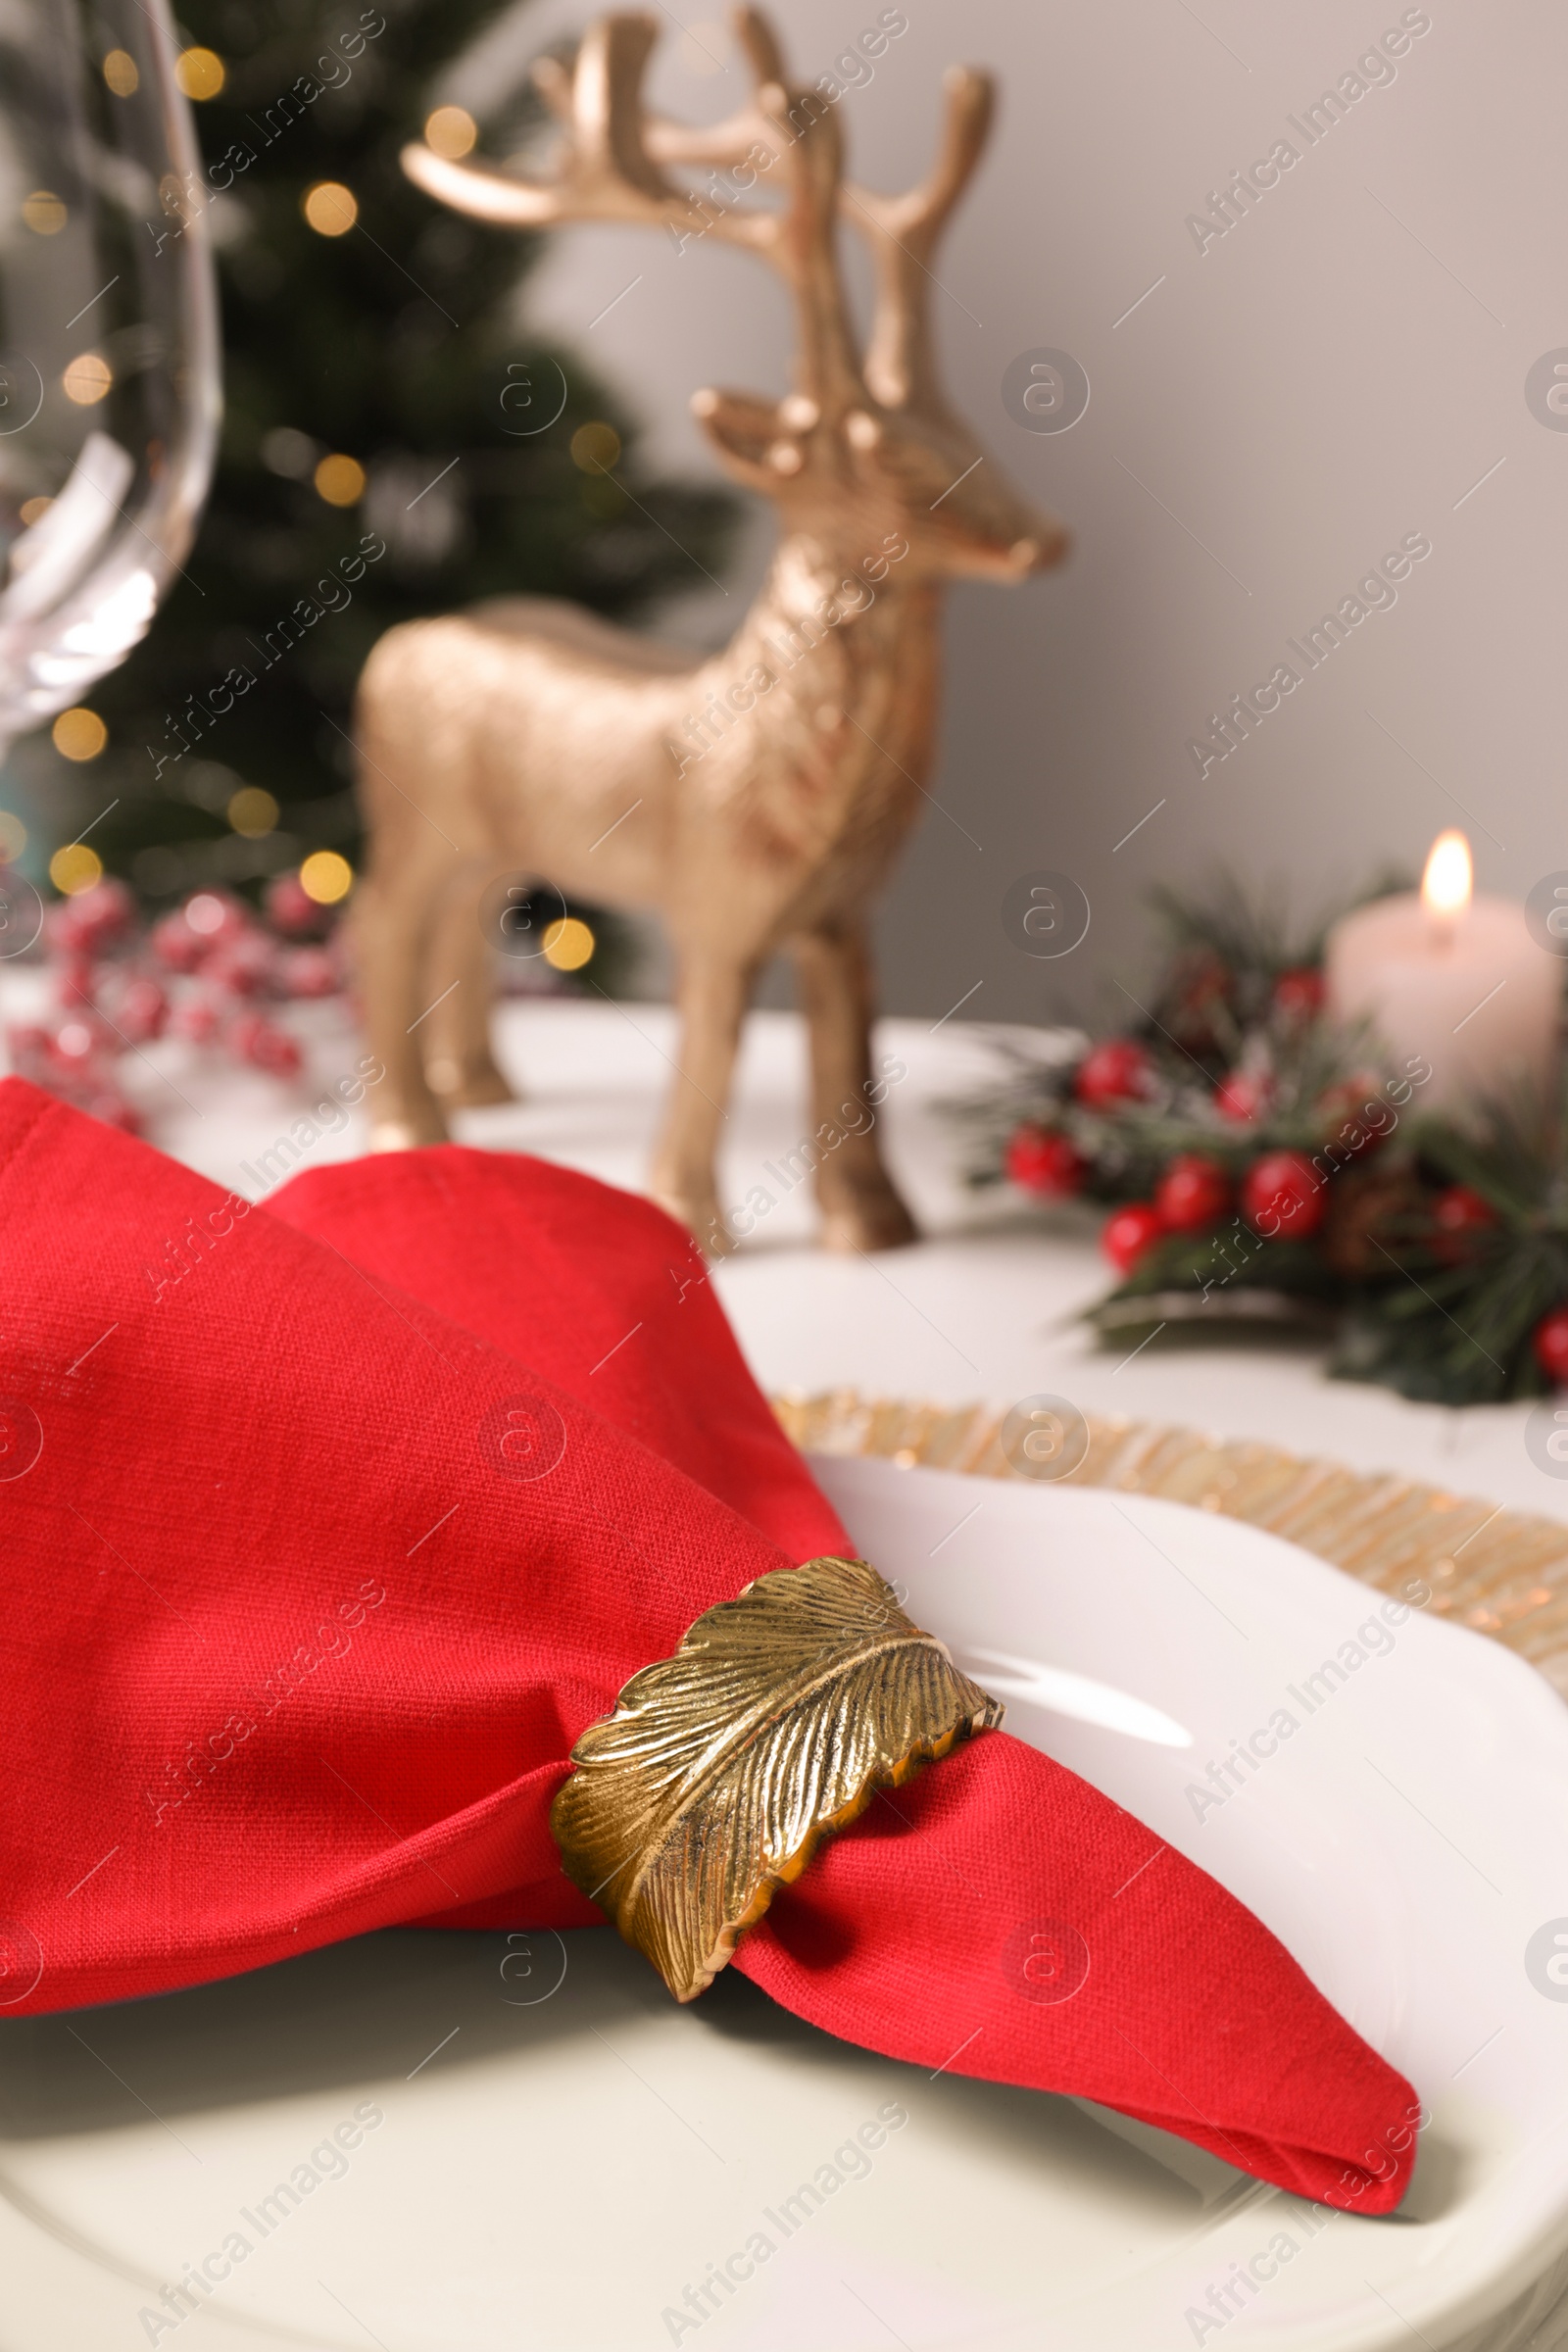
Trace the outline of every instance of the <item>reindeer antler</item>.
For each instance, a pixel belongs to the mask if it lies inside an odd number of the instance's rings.
[[[801,327],[800,392],[807,401],[842,414],[868,391],[885,407],[943,411],[929,329],[930,256],[986,145],[993,110],[993,80],[974,69],[950,70],[942,150],[927,179],[904,194],[884,195],[843,181],[839,123],[818,92],[791,88],[778,39],[761,11],[745,6],[733,12],[736,31],[754,72],[755,93],[734,115],[714,126],[696,128],[645,116],[642,93],[645,71],[660,26],[647,13],[601,19],[585,31],[570,73],[552,59],[535,65],[535,79],[566,134],[555,176],[547,182],[442,157],[418,142],[403,150],[403,169],[428,193],[457,210],[499,224],[531,227],[580,220],[626,221],[690,229],[693,197],[666,178],[662,165],[742,165],[760,147],[772,168],[783,160],[791,179],[791,203],[778,213],[734,204],[709,209],[703,231],[771,260],[791,284]],[[878,280],[877,306],[862,371],[856,359],[833,236],[840,208],[870,247]],[[710,394],[708,412],[735,397]]]
[[[930,256],[985,150],[994,115],[993,77],[975,69],[953,68],[946,77],[947,109],[941,152],[925,181],[901,195],[883,195],[845,181],[839,191],[840,212],[869,246],[878,277],[878,302],[862,372],[868,388],[883,406],[942,408],[929,333]],[[766,118],[753,105],[714,125],[696,129],[659,118],[648,124],[648,151],[661,162],[732,167],[744,161],[769,125]],[[747,8],[734,11],[735,27],[760,80],[785,78],[776,37],[760,12]]]
[[[803,343],[798,368],[801,392],[820,410],[844,411],[865,396],[845,313],[834,236],[843,163],[837,123],[818,93],[789,88],[777,40],[760,11],[738,11],[737,24],[758,83],[753,102],[730,122],[705,133],[646,120],[641,95],[647,60],[660,28],[648,14],[617,15],[596,22],[583,36],[571,74],[549,62],[535,77],[566,133],[554,177],[546,182],[446,158],[416,142],[403,150],[403,168],[419,186],[452,208],[500,224],[532,227],[571,221],[609,220],[691,227],[692,199],[663,175],[661,162],[740,159],[761,144],[774,164],[787,160],[791,201],[779,212],[730,204],[705,221],[705,232],[761,255],[781,270],[795,297]]]
[[[745,161],[757,145],[763,144],[774,125],[755,96],[733,115],[715,125],[695,127],[659,118],[650,118],[645,128],[649,153],[660,162],[732,166]],[[757,9],[741,6],[731,11],[731,22],[752,68],[756,94],[770,87],[786,88],[788,76],[781,48],[769,21]]]
[[[929,328],[930,257],[986,146],[993,115],[995,87],[990,76],[974,69],[952,68],[946,77],[947,110],[941,150],[932,171],[918,186],[901,195],[881,195],[848,183],[843,190],[850,220],[867,239],[877,270],[879,290],[872,331],[863,366],[866,384],[878,401],[889,407],[942,408]]]
[[[551,60],[535,68],[535,78],[553,110],[568,128],[556,177],[549,182],[527,179],[484,166],[446,159],[419,142],[404,147],[401,161],[408,175],[430,194],[459,211],[505,225],[534,227],[575,220],[611,220],[660,223],[685,216],[685,199],[651,162],[642,139],[641,86],[648,57],[657,35],[657,23],[647,15],[622,15],[599,21],[584,33],[570,77]]]

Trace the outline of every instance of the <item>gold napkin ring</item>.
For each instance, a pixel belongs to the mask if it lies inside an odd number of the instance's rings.
[[[764,1913],[776,1889],[805,1871],[820,1838],[856,1820],[879,1787],[898,1785],[964,1738],[1002,1723],[1004,1708],[956,1668],[943,1643],[913,1625],[881,1576],[863,1560],[824,1557],[764,1575],[692,1623],[673,1655],[638,1671],[621,1690],[613,1713],[586,1728],[571,1751],[574,1771],[554,1801],[550,1822],[568,1878],[612,1916],[624,1938],[653,1961],[679,2001],[694,1999],[729,1961],[740,1934]]]

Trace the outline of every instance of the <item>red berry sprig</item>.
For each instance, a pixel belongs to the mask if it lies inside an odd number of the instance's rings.
[[[1308,1239],[1322,1224],[1327,1207],[1325,1180],[1302,1152],[1281,1151],[1263,1154],[1249,1167],[1242,1181],[1240,1197],[1242,1210],[1255,1230],[1266,1239],[1281,1238],[1297,1241]]]
[[[1531,1339],[1538,1365],[1556,1388],[1568,1386],[1568,1303],[1552,1308],[1537,1325]]]
[[[1102,1231],[1101,1242],[1105,1255],[1122,1275],[1127,1275],[1147,1252],[1165,1237],[1166,1230],[1156,1209],[1152,1202],[1132,1202],[1115,1209],[1107,1219]]]
[[[1153,1195],[1153,1204],[1163,1226],[1171,1232],[1198,1232],[1218,1221],[1230,1207],[1233,1190],[1230,1177],[1219,1161],[1200,1153],[1176,1154],[1162,1174]]]
[[[1017,1128],[1005,1148],[1004,1168],[1007,1179],[1025,1191],[1044,1199],[1066,1199],[1080,1192],[1089,1164],[1067,1137],[1050,1130],[1027,1125]]]
[[[1458,1183],[1442,1192],[1432,1205],[1432,1245],[1435,1254],[1446,1264],[1458,1265],[1475,1255],[1479,1237],[1500,1222],[1491,1204],[1473,1189]]]
[[[1105,1108],[1125,1102],[1149,1099],[1157,1088],[1154,1060],[1147,1048],[1134,1039],[1112,1039],[1092,1047],[1076,1070],[1073,1088],[1078,1101],[1089,1108]]]
[[[110,877],[51,906],[44,925],[57,1009],[45,1020],[14,1027],[7,1033],[12,1065],[19,1074],[113,1124],[136,1131],[138,1116],[120,1084],[122,1056],[166,1034],[197,1047],[221,1049],[238,1061],[284,1079],[297,1075],[304,1061],[298,1042],[266,1006],[333,995],[345,984],[337,942],[320,937],[334,918],[306,894],[297,875],[287,873],[269,886],[267,923],[225,890],[200,890],[143,932],[134,897],[123,883]]]
[[[1255,1124],[1269,1108],[1272,1095],[1271,1081],[1265,1072],[1238,1069],[1232,1071],[1215,1087],[1212,1097],[1213,1106],[1220,1116],[1238,1125]]]

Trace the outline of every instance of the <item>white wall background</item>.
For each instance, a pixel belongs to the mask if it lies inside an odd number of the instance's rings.
[[[1537,421],[1523,396],[1530,364],[1568,340],[1568,17],[1543,0],[1430,0],[1431,29],[1233,231],[1199,252],[1185,218],[1287,130],[1403,13],[1402,0],[906,0],[909,28],[843,106],[855,172],[876,185],[907,185],[930,159],[945,64],[985,63],[1000,74],[1003,108],[992,150],[940,257],[936,315],[951,392],[1016,484],[1069,519],[1078,545],[1067,568],[1020,589],[960,587],[950,600],[947,717],[934,793],[965,830],[929,811],[882,908],[883,997],[891,1009],[939,1015],[976,985],[962,1017],[1033,1018],[1116,999],[1111,974],[1135,980],[1151,952],[1141,906],[1152,879],[1200,880],[1223,861],[1258,879],[1286,878],[1303,910],[1393,859],[1416,868],[1441,825],[1465,824],[1483,885],[1517,898],[1568,858],[1561,689],[1568,513],[1568,436]],[[586,350],[647,420],[658,460],[701,475],[711,466],[685,405],[701,382],[783,389],[789,349],[781,295],[762,269],[709,242],[682,253],[650,231],[564,231],[532,285],[530,315]],[[1403,535],[1431,538],[1431,556],[1242,749],[1200,782],[1183,746],[1220,703],[1254,682]],[[1095,916],[1084,948],[1058,964],[1032,963],[1003,936],[998,908],[1008,880],[1030,867],[1065,868],[1088,891]],[[744,71],[720,25],[669,20],[652,88],[667,109],[710,120],[736,103]],[[1059,437],[1026,433],[1003,410],[999,382],[1014,355],[1042,344],[1073,353],[1094,388],[1088,414]],[[877,12],[881,0],[792,0],[778,15],[799,78],[813,78]],[[766,554],[760,520],[724,600],[708,591],[673,617],[674,632],[711,641],[728,632]],[[591,14],[578,0],[534,0],[491,50],[523,55]],[[471,62],[453,93],[481,111],[499,56]]]

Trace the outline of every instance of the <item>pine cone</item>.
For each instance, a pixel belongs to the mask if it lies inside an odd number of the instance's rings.
[[[1412,1236],[1427,1223],[1425,1192],[1411,1167],[1375,1163],[1370,1167],[1345,1170],[1334,1177],[1329,1187],[1327,1213],[1319,1244],[1324,1261],[1333,1272],[1348,1280],[1357,1281],[1390,1273],[1390,1255],[1399,1259],[1407,1251]]]

